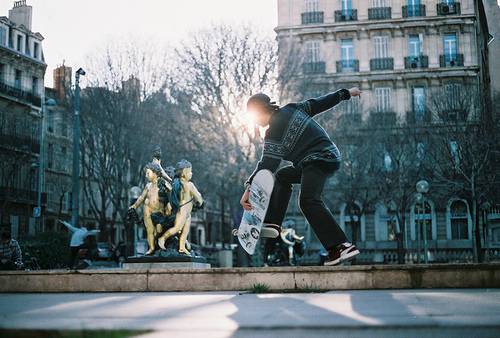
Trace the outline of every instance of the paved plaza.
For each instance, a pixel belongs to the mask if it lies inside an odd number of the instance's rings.
[[[146,331],[146,333],[133,333],[133,337],[298,337],[500,337],[500,289],[459,289],[419,290],[334,291],[323,293],[293,293],[255,294],[240,292],[162,293],[0,294],[0,328],[5,329],[30,330],[80,330],[121,330]]]

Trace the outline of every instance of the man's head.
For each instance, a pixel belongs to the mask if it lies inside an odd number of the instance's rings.
[[[154,162],[149,162],[145,167],[145,171],[146,179],[149,181],[153,181],[157,178],[161,176],[161,167],[158,163]]]
[[[247,111],[253,115],[257,124],[263,127],[267,126],[269,124],[272,114],[278,110],[279,108],[267,95],[262,93],[252,95],[247,102]]]
[[[184,159],[177,163],[176,168],[176,173],[178,177],[184,177],[187,181],[191,180],[192,176],[192,164],[188,161]]]

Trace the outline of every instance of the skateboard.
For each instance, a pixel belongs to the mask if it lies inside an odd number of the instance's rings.
[[[238,237],[239,242],[242,247],[248,254],[253,255],[255,251],[256,245],[260,237],[263,222],[265,218],[274,184],[274,177],[271,171],[263,169],[259,171],[255,176],[250,187],[250,194],[249,201],[252,207],[250,211],[244,210],[241,222],[238,229],[233,229],[233,235]]]

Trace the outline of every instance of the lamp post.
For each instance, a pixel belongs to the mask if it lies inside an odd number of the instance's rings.
[[[424,262],[428,265],[428,253],[427,230],[427,225],[424,219],[425,207],[425,195],[429,190],[429,183],[425,180],[421,180],[416,184],[417,196],[417,203],[420,198],[421,206],[421,214],[420,219],[422,223],[419,229],[418,233],[420,234],[420,229],[423,224],[423,230],[424,252]],[[418,260],[420,260],[420,241],[419,244],[419,253]]]
[[[40,142],[39,152],[38,175],[38,181],[37,202],[37,206],[34,210],[33,214],[34,217],[39,219],[38,225],[39,229],[37,230],[42,230],[42,226],[43,226],[41,210],[42,210],[42,194],[44,189],[45,171],[45,146],[44,148],[45,140],[45,106],[55,106],[57,102],[53,99],[49,99],[46,101],[44,92],[41,98],[41,119]]]
[[[80,168],[79,164],[80,154],[80,88],[79,84],[80,76],[83,76],[87,73],[80,67],[75,74],[75,90],[74,105],[73,128],[73,155],[72,200],[72,225],[76,227],[78,226],[79,208],[79,192],[80,188],[79,184]]]

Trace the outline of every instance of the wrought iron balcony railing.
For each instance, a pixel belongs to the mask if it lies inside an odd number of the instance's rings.
[[[417,56],[409,56],[405,57],[405,68],[408,69],[428,68],[428,56],[424,55],[421,55]]]
[[[33,94],[33,93],[25,91],[15,86],[12,86],[0,80],[0,93],[17,98],[18,99],[39,107],[41,106],[41,98],[38,96]]]
[[[464,64],[464,58],[463,54],[443,54],[445,55],[440,55],[440,67],[450,67],[463,66]]]
[[[369,20],[376,20],[391,19],[392,10],[391,7],[376,7],[374,8],[369,8],[368,11],[368,16]]]
[[[318,74],[325,73],[325,68],[326,70],[325,63],[326,62],[320,61],[318,62],[309,62],[303,63],[303,73],[306,74]]]
[[[357,10],[355,9],[346,9],[344,10],[338,10],[334,12],[335,20],[335,22],[358,21],[357,14]]]
[[[374,71],[375,70],[392,70],[394,67],[394,63],[393,58],[376,58],[370,60],[370,70]]]
[[[35,205],[37,201],[37,191],[28,190],[13,188],[12,187],[0,186],[0,200],[5,200],[23,202],[27,202]],[[42,192],[42,205],[46,205],[47,199],[47,194]]]
[[[353,60],[341,60],[336,62],[336,69],[337,73],[357,72],[359,72],[359,61],[357,60],[351,59]]]
[[[406,121],[407,123],[412,125],[417,124],[427,124],[431,122],[432,120],[432,115],[430,111],[428,110],[420,111],[414,110],[410,110],[412,111],[408,111],[406,117]]]
[[[393,125],[396,124],[397,120],[397,115],[395,112],[391,111],[384,112],[372,111],[374,112],[370,112],[368,119],[369,123],[376,125],[385,126]]]
[[[435,6],[437,6],[437,14],[440,15],[457,15],[461,14],[461,6],[459,2],[454,2],[450,4],[444,3],[439,3]]]
[[[4,134],[0,134],[0,143],[4,146],[13,148],[19,150],[33,153],[38,154],[40,151],[40,144],[38,139],[33,139],[29,137],[25,137],[14,135]]]
[[[320,11],[322,12],[305,12],[301,14],[302,24],[320,24],[324,23],[324,12]]]
[[[409,5],[407,6],[402,6],[402,14],[404,18],[413,17],[417,17],[426,16],[426,9],[425,5]]]

